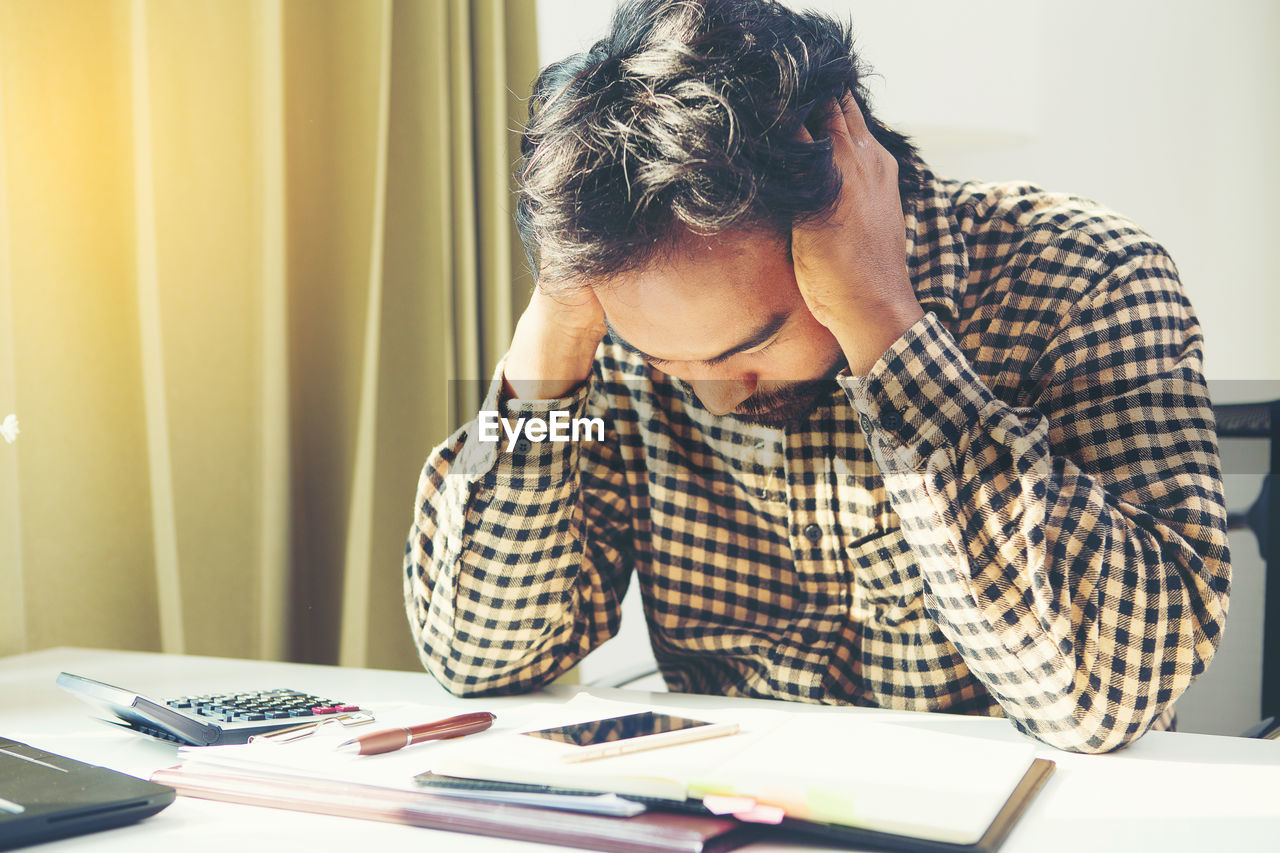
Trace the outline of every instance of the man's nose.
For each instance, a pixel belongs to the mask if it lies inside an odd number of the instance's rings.
[[[731,378],[709,376],[691,379],[688,383],[705,408],[713,414],[722,415],[732,412],[755,392],[757,380],[755,376],[749,374]]]

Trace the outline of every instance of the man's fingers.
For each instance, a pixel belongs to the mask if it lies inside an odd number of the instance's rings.
[[[853,141],[847,121],[844,115],[844,104],[840,102],[835,102],[836,109],[831,110],[827,119],[827,131],[832,140],[834,146],[842,141],[846,144],[852,146]]]
[[[840,108],[848,133],[856,140],[862,141],[873,138],[868,128],[861,110],[851,93],[846,92],[841,99]]]
[[[862,112],[852,94],[846,91],[838,101],[833,100],[825,122],[825,129],[828,137],[831,141],[836,165],[848,176],[879,173],[881,165],[877,155],[889,156],[869,130]],[[812,141],[812,135],[802,123],[796,137],[803,141]]]

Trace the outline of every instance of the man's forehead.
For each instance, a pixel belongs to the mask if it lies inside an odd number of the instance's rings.
[[[596,290],[614,337],[637,351],[662,361],[713,361],[729,351],[757,342],[760,335],[776,331],[802,302],[785,245],[776,240],[722,239],[689,246],[659,262],[620,276]]]

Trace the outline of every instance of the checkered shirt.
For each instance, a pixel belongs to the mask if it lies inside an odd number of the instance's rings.
[[[523,418],[560,410],[606,420],[604,442],[480,442],[474,420],[435,449],[423,469],[405,563],[405,604],[423,664],[451,692],[472,695],[524,692],[549,682],[618,631],[621,598],[636,571],[657,661],[671,690],[903,709],[1006,715],[1022,731],[1065,750],[1112,750],[1171,720],[1174,701],[1210,661],[1224,626],[1230,574],[1216,436],[1202,371],[1200,329],[1165,250],[1130,222],[1088,201],[1026,185],[941,181],[926,172],[924,193],[907,205],[908,267],[925,313],[862,378],[845,375],[803,426],[771,429],[712,415],[678,384],[608,337],[600,346],[589,381],[569,399],[502,402],[496,379],[484,408]]]

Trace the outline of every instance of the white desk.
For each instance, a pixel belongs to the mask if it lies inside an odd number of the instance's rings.
[[[1240,851],[1277,849],[1280,837],[1280,742],[1154,732],[1126,751],[1104,756],[1073,755],[1045,748],[1041,754],[1058,762],[1058,769],[1003,846],[1001,853],[1107,851]],[[463,700],[452,698],[426,674],[81,649],[54,649],[0,660],[0,734],[49,750],[144,777],[175,762],[175,747],[93,721],[89,706],[54,686],[56,674],[66,670],[157,697],[252,688],[289,687],[367,704],[408,701],[478,710],[527,703],[530,698]],[[221,851],[321,849],[339,851],[531,851],[555,849],[543,845],[439,832],[395,825],[180,798],[171,807],[138,825],[42,845],[39,853],[70,851]],[[1021,738],[1005,720],[850,709],[900,724],[971,734],[996,740]],[[590,688],[595,695],[687,707],[720,706],[727,702],[770,705],[759,701]],[[742,849],[758,853],[798,848],[762,842]],[[557,688],[542,695],[559,700],[582,688]]]

